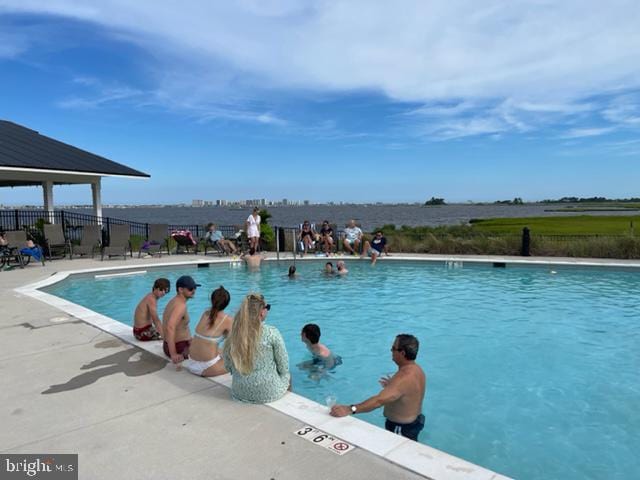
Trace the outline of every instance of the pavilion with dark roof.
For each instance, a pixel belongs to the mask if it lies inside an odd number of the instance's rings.
[[[41,186],[43,190],[44,208],[53,222],[53,185],[90,184],[92,191],[93,214],[102,218],[101,188],[101,177],[150,178],[147,174],[78,148],[43,135],[36,131],[6,120],[0,120],[0,187]]]

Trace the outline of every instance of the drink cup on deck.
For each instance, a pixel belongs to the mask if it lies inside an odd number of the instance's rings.
[[[325,396],[325,402],[328,408],[330,409],[336,404],[337,400],[336,396],[332,394]]]

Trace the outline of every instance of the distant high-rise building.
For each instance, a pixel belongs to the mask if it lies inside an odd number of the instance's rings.
[[[204,205],[204,200],[203,200],[196,199],[192,200],[192,207],[203,207]]]
[[[282,205],[288,205],[288,201],[285,197],[282,201]]]

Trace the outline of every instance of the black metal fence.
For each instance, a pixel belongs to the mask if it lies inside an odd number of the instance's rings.
[[[40,239],[43,225],[50,223],[62,225],[65,237],[72,242],[79,242],[82,235],[82,228],[86,225],[103,225],[103,244],[108,245],[108,237],[111,225],[128,225],[131,236],[143,240],[149,238],[149,225],[151,224],[109,217],[99,217],[88,214],[60,210],[56,210],[51,213],[43,210],[0,210],[0,231],[26,230],[36,243],[40,243]],[[189,224],[168,224],[168,236],[171,232],[189,230],[196,241],[204,238],[207,230],[206,225]],[[235,226],[219,225],[218,230],[227,238],[233,238],[241,227]]]
[[[570,256],[586,256],[616,258],[640,258],[640,238],[632,235],[537,235],[525,229],[520,235],[476,232],[448,232],[444,231],[416,232],[399,230],[388,232],[391,248],[396,251],[428,253],[490,254]],[[82,236],[82,228],[86,225],[102,225],[103,245],[108,245],[110,225],[128,225],[132,241],[141,242],[149,237],[150,224],[108,217],[99,217],[87,214],[61,210],[56,210],[50,213],[43,210],[0,210],[0,231],[26,230],[35,242],[45,247],[42,224],[51,223],[62,225],[66,238],[72,242],[79,242]],[[263,248],[276,249],[280,252],[299,252],[299,227],[273,227],[275,241],[268,245],[262,244]],[[168,224],[168,235],[175,231],[188,230],[197,242],[203,240],[207,229],[205,225],[193,224]],[[221,225],[217,228],[227,239],[234,239],[244,229],[244,225]],[[335,228],[334,251],[342,251],[344,234]]]

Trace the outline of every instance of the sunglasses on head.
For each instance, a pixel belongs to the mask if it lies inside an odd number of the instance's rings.
[[[263,308],[269,311],[270,311],[271,307],[271,305],[267,303]]]

